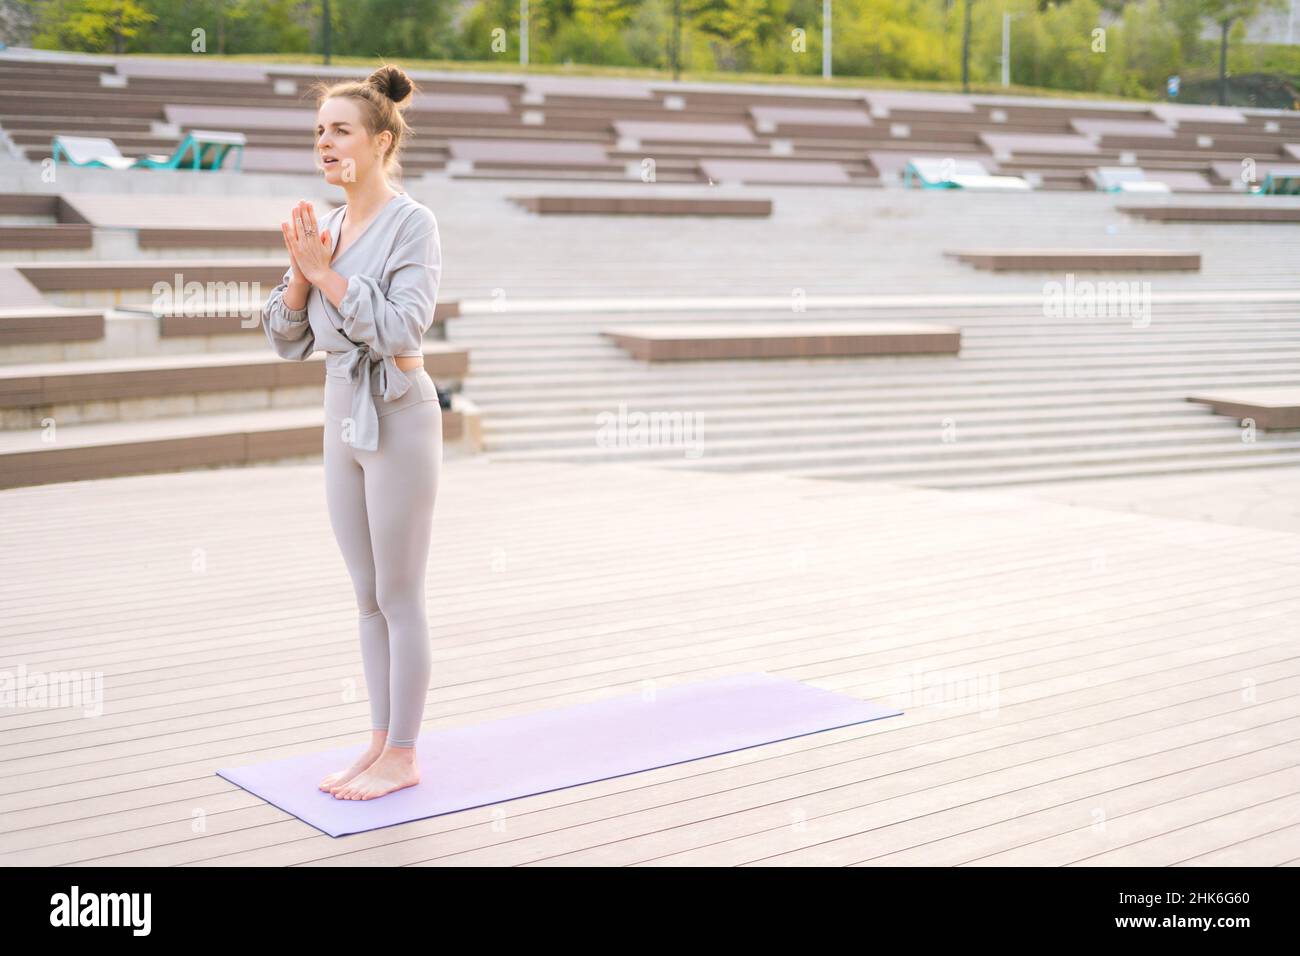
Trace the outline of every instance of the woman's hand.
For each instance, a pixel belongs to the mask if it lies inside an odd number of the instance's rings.
[[[304,200],[295,206],[289,222],[281,224],[296,276],[301,275],[306,284],[317,285],[331,272],[332,241],[328,231],[321,232],[310,204]]]
[[[291,271],[289,285],[291,290],[305,294],[309,288],[310,284],[300,269],[295,253],[295,246],[292,229],[288,223],[282,222],[282,233],[285,246],[290,257]]]

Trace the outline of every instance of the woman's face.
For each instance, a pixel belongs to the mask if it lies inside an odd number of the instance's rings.
[[[326,182],[335,185],[364,181],[382,167],[382,155],[391,140],[391,134],[385,130],[373,138],[364,125],[360,105],[351,96],[325,99],[319,108],[316,135],[317,161]]]

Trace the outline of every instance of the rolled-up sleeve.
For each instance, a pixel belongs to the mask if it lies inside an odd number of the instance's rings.
[[[270,343],[277,354],[286,359],[304,361],[312,355],[315,350],[314,334],[311,328],[306,307],[297,310],[289,309],[282,300],[292,275],[292,266],[286,271],[283,281],[269,295],[262,309],[261,324]]]
[[[399,228],[394,247],[379,277],[357,274],[349,278],[346,292],[338,305],[344,332],[352,341],[367,344],[371,351],[380,356],[392,356],[422,349],[423,338],[433,321],[441,272],[441,250],[436,220],[426,207],[407,217]]]

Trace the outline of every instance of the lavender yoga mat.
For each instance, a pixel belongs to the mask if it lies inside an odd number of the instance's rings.
[[[652,694],[637,693],[423,733],[417,741],[421,783],[370,800],[341,800],[317,788],[321,778],[350,764],[364,749],[365,743],[216,771],[221,776],[326,833],[336,837],[593,782],[901,714],[898,710],[761,671],[654,689]]]

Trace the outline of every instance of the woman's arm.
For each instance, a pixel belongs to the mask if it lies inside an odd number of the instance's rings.
[[[262,309],[261,322],[269,342],[277,354],[286,359],[304,361],[315,351],[314,334],[311,329],[306,310],[306,293],[292,283],[292,267],[285,275],[284,279],[269,295]],[[293,302],[302,302],[302,306],[294,307]]]

